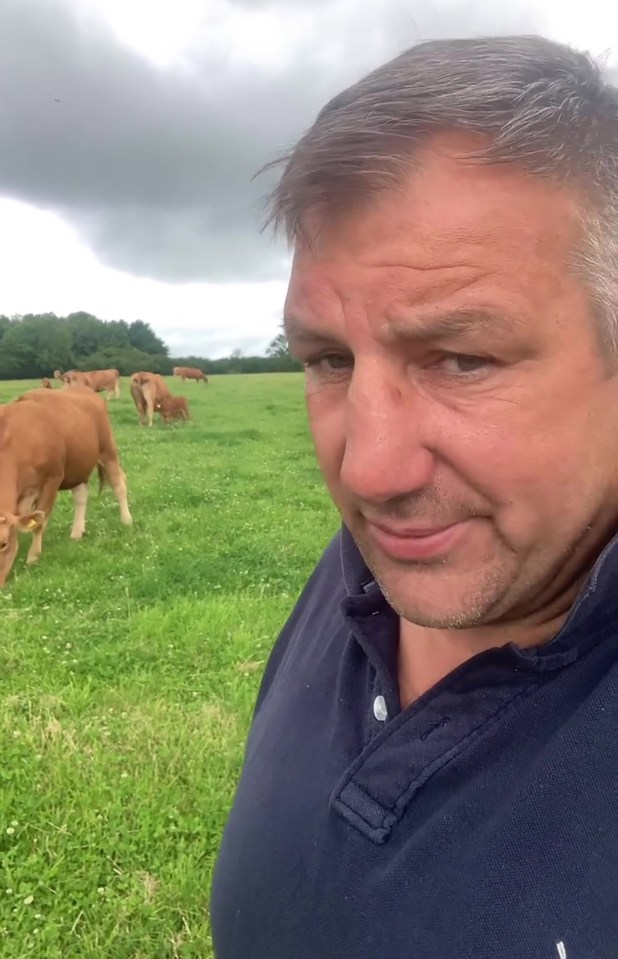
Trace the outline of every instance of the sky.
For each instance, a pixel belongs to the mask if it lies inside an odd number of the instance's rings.
[[[254,177],[261,166],[290,148],[330,97],[414,43],[430,38],[516,32],[539,33],[570,43],[618,65],[618,6],[603,0],[533,0],[500,4],[492,0],[155,0],[0,0],[0,314],[87,311],[103,318],[148,321],[176,355],[224,356],[234,349],[260,354],[278,331],[290,265],[290,254],[283,240],[261,231],[264,198],[274,182],[275,173]]]

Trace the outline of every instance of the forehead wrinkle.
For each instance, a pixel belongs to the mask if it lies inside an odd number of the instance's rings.
[[[368,269],[391,270],[403,270],[411,272],[428,273],[434,273],[464,268],[470,265],[467,263],[457,263],[449,264],[439,263],[425,264],[413,262],[397,262],[388,260],[382,261],[371,261],[362,264]]]
[[[407,277],[417,272],[416,264],[389,261],[372,269],[366,262],[362,268],[367,271],[364,282],[361,277],[337,276],[323,264],[321,269],[313,266],[304,276],[297,274],[295,284],[290,287],[283,317],[286,336],[297,344],[319,341],[333,343],[340,343],[342,330],[351,322],[355,327],[362,316],[383,341],[427,341],[473,333],[506,334],[522,321],[514,316],[512,307],[505,311],[499,303],[483,302],[482,290],[487,279],[487,269],[477,262],[439,264],[419,271],[424,279],[411,285]],[[458,306],[452,301],[465,293],[468,302]],[[481,285],[474,296],[478,305],[470,304],[471,288]]]
[[[335,279],[324,272],[314,268],[295,285],[293,274],[283,310],[283,323],[285,333],[288,339],[297,342],[304,340],[321,340],[336,341],[331,325],[334,319],[337,322],[345,321],[346,310],[349,305],[350,295]]]

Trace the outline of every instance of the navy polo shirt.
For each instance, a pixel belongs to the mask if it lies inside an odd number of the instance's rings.
[[[510,645],[481,653],[463,664],[403,711],[399,705],[397,673],[398,622],[344,527],[326,549],[275,645],[263,677],[236,796],[220,849],[210,896],[216,959],[546,959],[618,959],[618,537],[603,552],[560,633],[546,645],[526,650]]]

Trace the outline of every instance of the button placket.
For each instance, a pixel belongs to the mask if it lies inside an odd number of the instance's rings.
[[[436,772],[462,752],[497,721],[500,715],[513,701],[533,692],[550,677],[519,677],[515,680],[509,668],[511,682],[506,681],[506,667],[501,682],[496,673],[496,666],[488,666],[471,670],[477,680],[474,708],[470,696],[470,667],[463,668],[461,677],[452,677],[433,693],[389,721],[367,745],[342,778],[331,796],[331,806],[347,821],[374,842],[384,843],[416,793],[425,786]]]

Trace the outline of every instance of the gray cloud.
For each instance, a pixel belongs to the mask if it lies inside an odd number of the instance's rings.
[[[170,282],[197,281],[229,282],[280,278],[286,274],[286,250],[259,232],[259,200],[272,184],[272,174],[252,182],[253,173],[265,162],[289,147],[310,123],[319,108],[334,93],[411,44],[427,37],[543,29],[538,16],[530,7],[498,13],[489,0],[482,3],[431,0],[412,18],[408,0],[378,0],[372,5],[333,0],[229,0],[237,9],[273,6],[290,15],[295,9],[308,19],[306,32],[284,65],[261,68],[236,62],[224,51],[212,49],[206,32],[198,34],[183,70],[159,69],[121,45],[102,24],[84,17],[66,0],[2,0],[0,15],[0,193],[60,212],[75,226],[105,264],[136,274]]]

